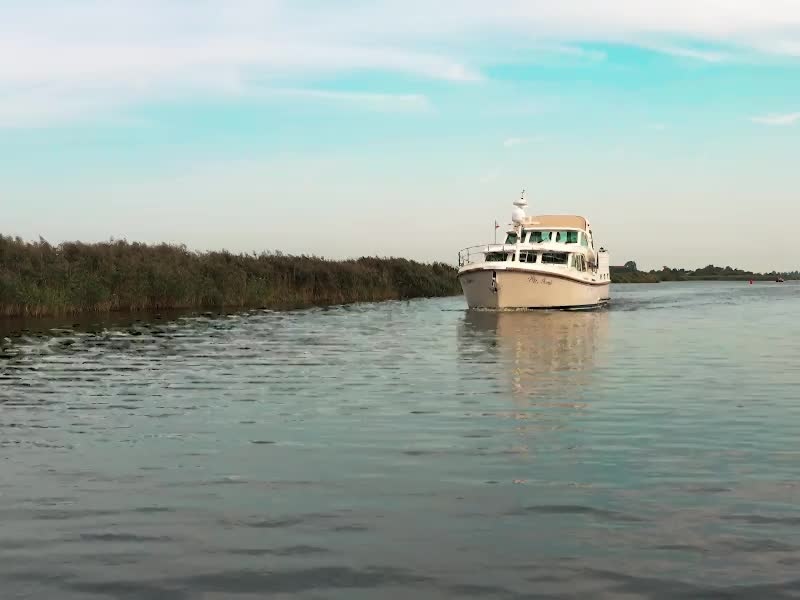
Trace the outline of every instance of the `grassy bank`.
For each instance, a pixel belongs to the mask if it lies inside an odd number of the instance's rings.
[[[153,311],[173,309],[220,308],[263,308],[286,309],[372,301],[453,295],[461,292],[454,267],[441,263],[425,264],[398,258],[362,258],[355,260],[333,261],[315,257],[274,254],[238,255],[225,252],[194,253],[181,246],[140,244],[121,241],[95,244],[69,243],[53,246],[44,241],[36,243],[0,236],[0,316],[45,316],[86,312]]]

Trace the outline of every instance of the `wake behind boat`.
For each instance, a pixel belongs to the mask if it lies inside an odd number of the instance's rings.
[[[521,198],[514,203],[511,225],[505,243],[468,247],[459,252],[459,280],[470,309],[594,309],[608,304],[610,300],[610,283],[609,254],[602,248],[596,249],[591,226],[585,217],[574,215],[544,215],[528,217],[525,213],[527,202],[523,191]]]

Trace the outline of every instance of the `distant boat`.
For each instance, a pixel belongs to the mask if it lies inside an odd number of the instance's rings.
[[[776,280],[777,283],[783,283],[785,281],[784,278],[778,277]]]

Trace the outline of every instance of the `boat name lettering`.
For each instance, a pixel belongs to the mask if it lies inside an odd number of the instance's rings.
[[[552,285],[552,280],[548,279],[543,279],[545,278],[540,279],[534,276],[530,276],[528,279],[529,283],[535,284]]]

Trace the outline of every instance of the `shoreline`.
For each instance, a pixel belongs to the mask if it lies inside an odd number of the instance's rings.
[[[724,278],[690,278],[686,279],[638,279],[626,281],[614,280],[610,281],[614,285],[630,285],[651,284],[674,283],[710,283],[714,282],[721,283],[747,283],[752,279],[746,278],[732,278],[728,279]],[[752,278],[753,283],[778,283],[772,278]],[[791,278],[784,278],[786,283],[796,281],[800,281],[800,278],[789,277]]]
[[[220,318],[258,313],[284,313],[342,309],[364,305],[396,303],[441,298],[456,297],[461,293],[451,295],[365,301],[358,301],[340,304],[319,305],[277,309],[260,307],[208,307],[177,309],[131,311],[87,312],[37,316],[0,316],[0,347],[4,338],[18,339],[27,335],[38,336],[46,334],[50,337],[56,337],[61,333],[68,335],[79,332],[86,333],[98,333],[106,329],[130,329],[142,324],[167,324],[182,319]]]
[[[710,282],[746,283],[750,281],[764,283],[775,283],[777,278],[783,278],[786,282],[800,280],[800,276],[789,274],[762,274],[726,276],[673,276],[669,274],[665,275],[660,272],[629,272],[617,273],[611,272],[611,284],[640,284]]]

